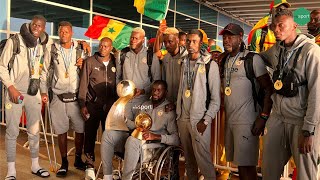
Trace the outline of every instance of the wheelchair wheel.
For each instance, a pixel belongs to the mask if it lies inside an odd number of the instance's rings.
[[[182,148],[174,146],[169,146],[163,151],[158,160],[156,166],[155,170],[155,174],[154,179],[157,180],[179,180],[179,155],[184,152],[183,151]]]

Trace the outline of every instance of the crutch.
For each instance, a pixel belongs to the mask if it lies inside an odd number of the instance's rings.
[[[49,149],[48,143],[46,135],[46,133],[43,120],[42,116],[41,115],[40,122],[41,120],[41,125],[43,130],[45,142],[47,151],[50,164],[51,168],[52,167],[52,163],[50,154]]]
[[[54,159],[54,163],[55,165],[54,168],[50,162],[50,166],[51,165],[50,169],[52,172],[56,172],[57,170],[57,163],[55,149],[55,144],[53,135],[52,122],[50,111],[49,104],[49,102],[47,102],[45,106],[47,107],[48,118],[50,129],[51,136],[52,146],[53,153]]]

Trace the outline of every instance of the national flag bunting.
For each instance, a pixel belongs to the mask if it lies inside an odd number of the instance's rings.
[[[169,3],[170,0],[134,0],[134,8],[135,6],[137,8],[137,12],[155,20],[159,21],[163,19],[165,19],[168,9]]]
[[[113,42],[113,47],[120,50],[128,46],[130,39],[131,33],[133,29],[131,26],[129,26],[122,22],[108,18],[100,16],[96,16],[93,18],[93,22],[92,24],[88,29],[85,34],[87,37],[95,39],[102,39],[103,37],[107,37],[111,39]]]

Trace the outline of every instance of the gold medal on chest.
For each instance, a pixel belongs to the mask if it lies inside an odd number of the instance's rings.
[[[186,90],[185,93],[185,97],[188,98],[191,96],[191,91],[190,90]]]
[[[277,90],[280,90],[283,86],[283,84],[281,80],[277,80],[274,84],[274,88]]]
[[[226,96],[230,96],[232,92],[230,87],[226,87],[225,90],[225,94]]]

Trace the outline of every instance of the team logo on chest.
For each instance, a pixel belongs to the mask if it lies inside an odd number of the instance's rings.
[[[147,62],[147,58],[145,56],[142,60],[142,62],[146,64]]]
[[[163,114],[163,110],[159,110],[161,111],[158,111],[157,115],[158,113],[158,116],[162,116]]]
[[[239,66],[241,65],[243,61],[239,59],[236,61],[236,65]]]
[[[100,67],[95,67],[94,69],[98,71],[100,71]]]
[[[114,72],[116,72],[116,68],[114,67],[111,68],[112,72],[116,73]]]

